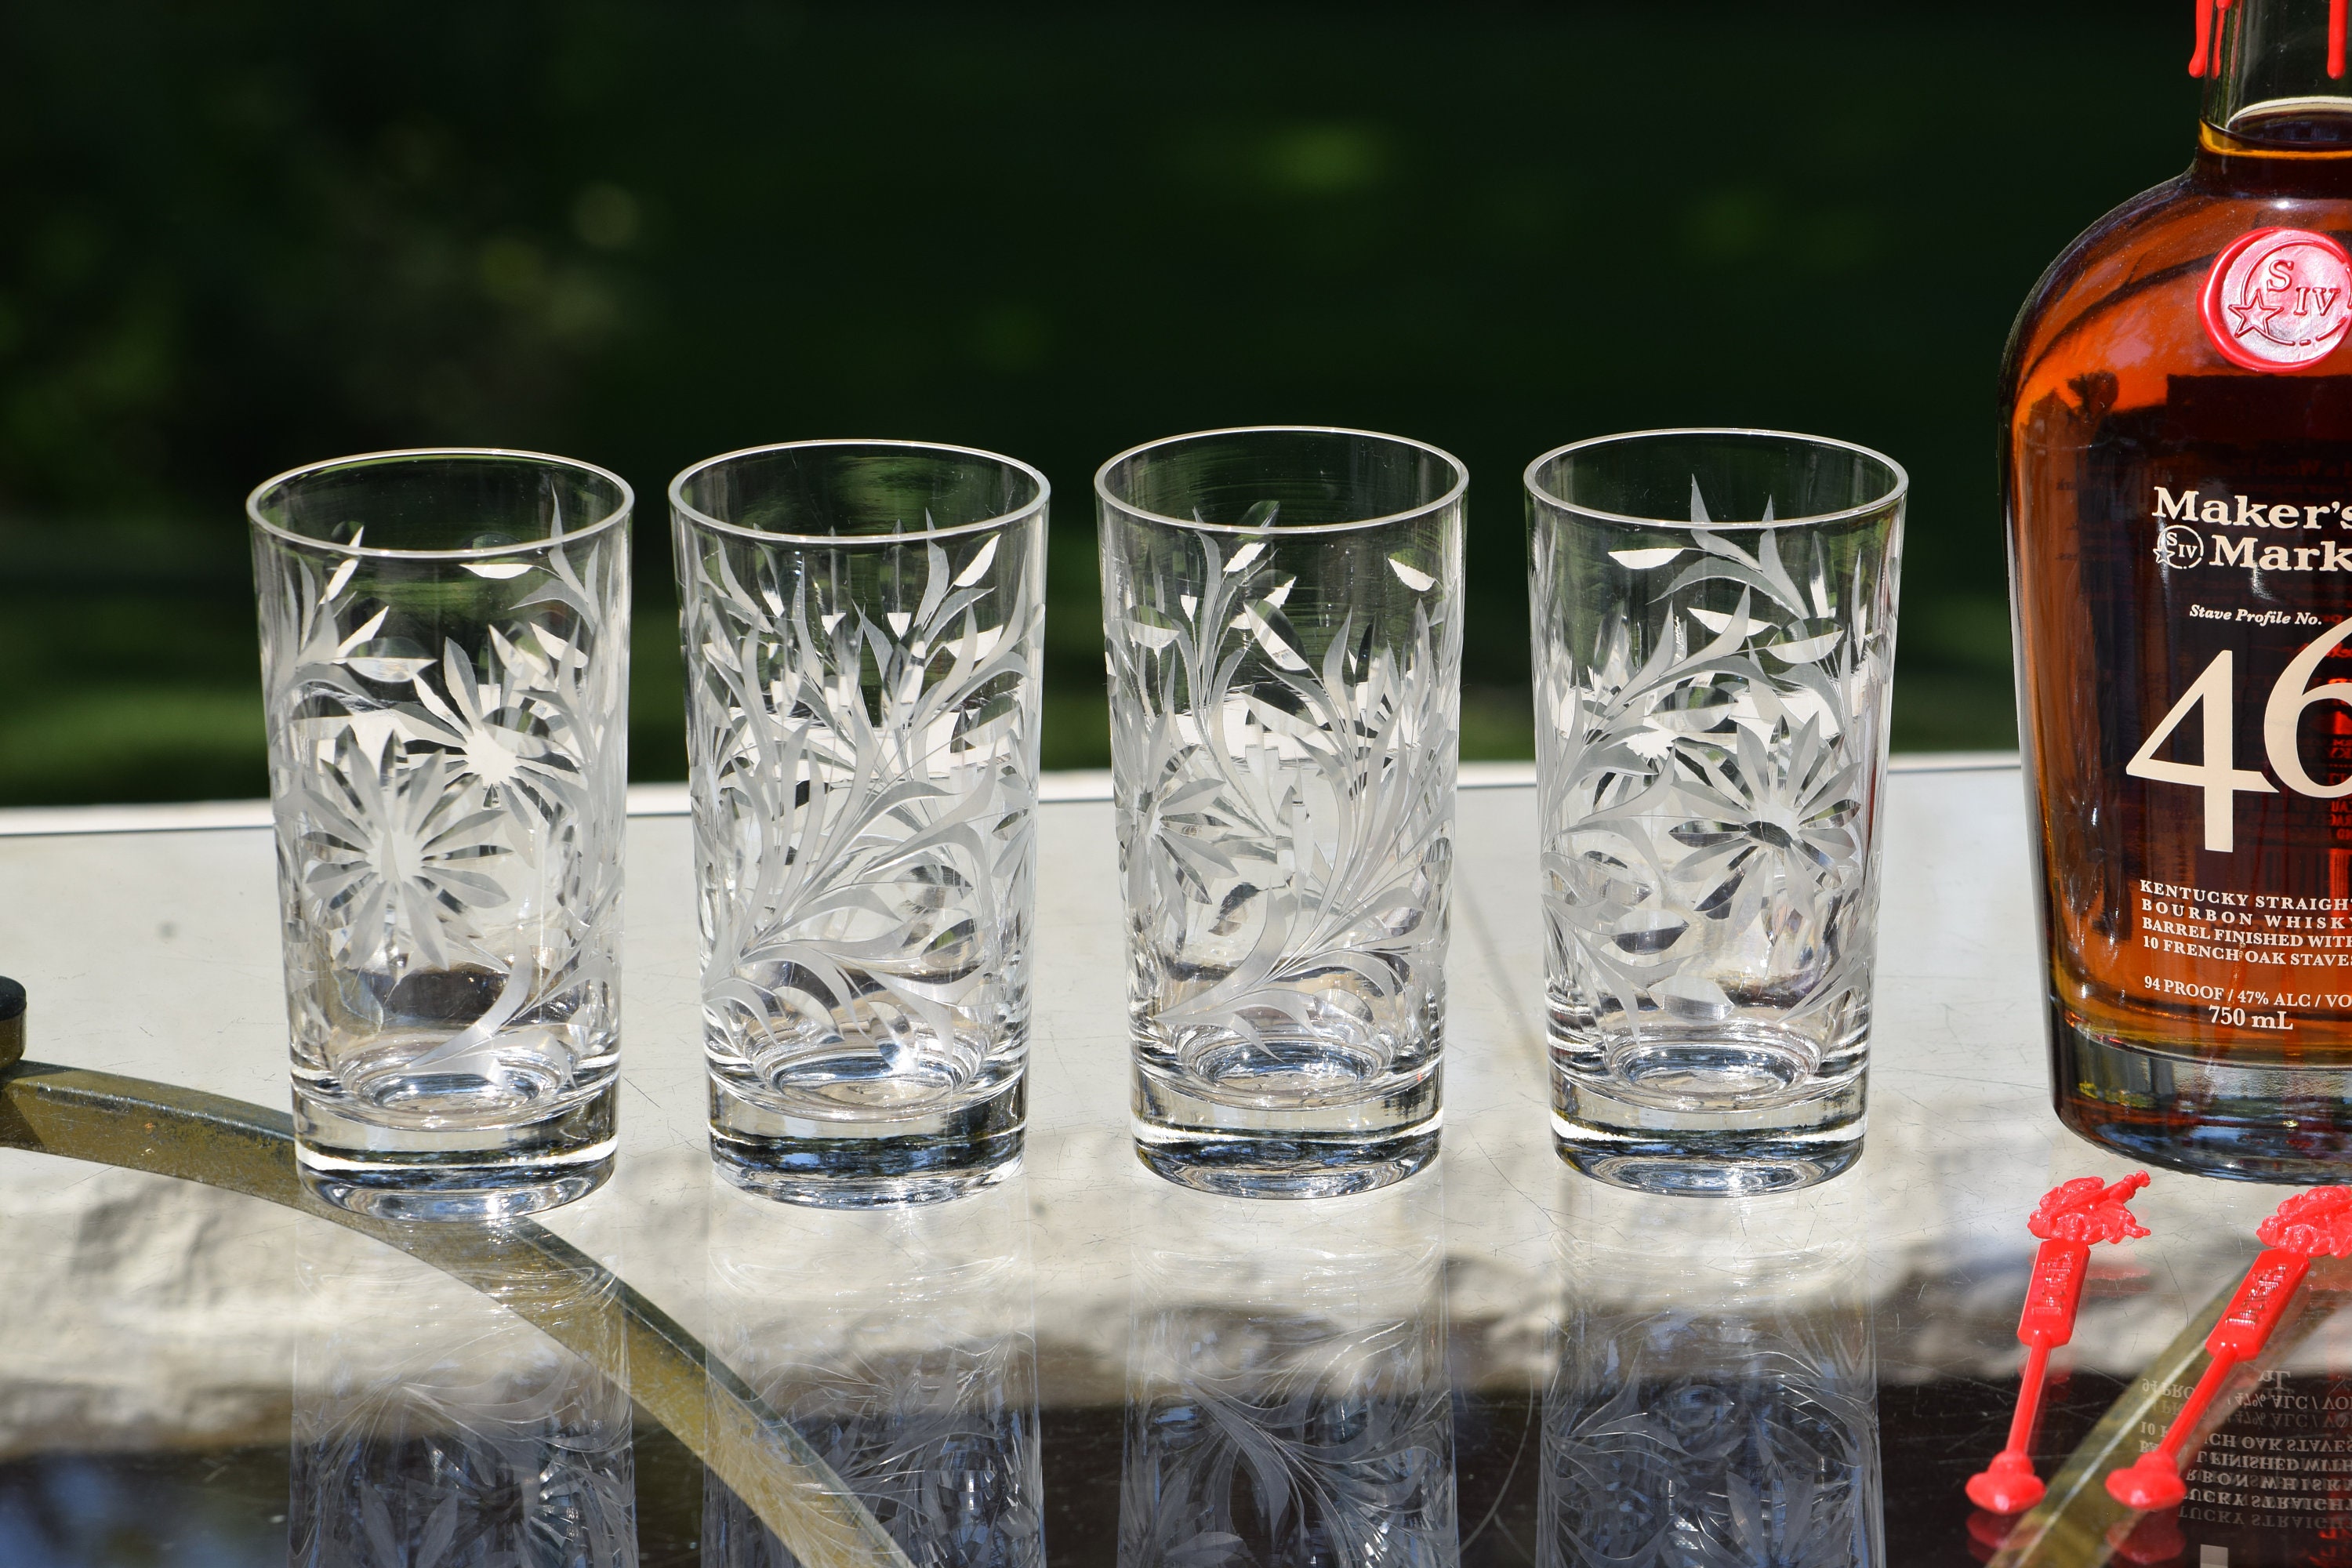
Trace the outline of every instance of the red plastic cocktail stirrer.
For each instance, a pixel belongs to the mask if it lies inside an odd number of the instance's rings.
[[[2071,1340],[2092,1244],[2148,1236],[2127,1208],[2128,1200],[2150,1182],[2146,1173],[2136,1173],[2108,1186],[2095,1177],[2076,1178],[2049,1191],[2027,1223],[2030,1233],[2042,1239],[2017,1333],[2029,1353],[2006,1446],[1987,1468],[1966,1482],[1967,1496],[1979,1507],[1997,1515],[2019,1514],[2040,1501],[2046,1489],[2034,1472],[2029,1450],[2042,1396],[2050,1352]]]
[[[2231,7],[2231,0],[2197,0],[2196,14],[2197,42],[2188,70],[2193,79],[2220,73],[2218,39],[2216,34],[2217,13],[2224,16]],[[2329,78],[2341,79],[2346,74],[2347,9],[2346,0],[2330,0],[2326,68]]]
[[[2256,1231],[2264,1247],[2207,1340],[2210,1364],[2160,1441],[2131,1466],[2111,1473],[2105,1483],[2110,1495],[2126,1505],[2143,1510],[2172,1507],[2186,1500],[2179,1450],[2235,1367],[2261,1353],[2316,1256],[2352,1257],[2352,1188],[2322,1186],[2288,1198]]]

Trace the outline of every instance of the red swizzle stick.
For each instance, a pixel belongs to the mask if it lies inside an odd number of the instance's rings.
[[[2192,77],[2200,79],[2219,72],[2216,10],[2226,16],[2232,0],[2197,0],[2197,42],[2188,70]],[[2332,79],[2342,79],[2347,71],[2347,0],[2330,0],[2327,74]]]
[[[2160,1441],[2132,1466],[2112,1472],[2105,1482],[2110,1494],[2126,1506],[2145,1510],[2172,1507],[2186,1500],[2186,1487],[2180,1471],[2181,1447],[2235,1367],[2261,1353],[2316,1256],[2352,1257],[2352,1188],[2321,1187],[2289,1197],[2256,1231],[2264,1247],[2206,1342],[2210,1364]]]
[[[2189,68],[2190,76],[2202,79],[2218,67],[2214,64],[2217,0],[2197,0],[2196,24],[2197,27],[2197,43]],[[2219,0],[2219,9],[2225,14],[2231,0]]]
[[[2150,1180],[2146,1173],[2136,1173],[2109,1186],[2095,1177],[2076,1178],[2049,1191],[2027,1223],[2031,1234],[2042,1238],[2017,1334],[2029,1352],[2007,1443],[1987,1468],[1966,1482],[1967,1496],[1979,1507],[1997,1515],[2019,1514],[2040,1501],[2046,1489],[2034,1472],[2029,1452],[2040,1407],[2051,1350],[2070,1341],[2086,1274],[2090,1244],[2148,1236],[2126,1205]]]

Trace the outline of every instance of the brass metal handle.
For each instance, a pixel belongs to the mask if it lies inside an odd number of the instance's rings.
[[[498,1299],[618,1382],[732,1489],[807,1568],[912,1568],[908,1559],[846,1484],[724,1363],[659,1308],[544,1226],[527,1221],[491,1226],[385,1223],[324,1205],[304,1192],[297,1176],[291,1119],[284,1112],[163,1083],[20,1059],[23,987],[0,982],[0,1145],[167,1175],[260,1198],[369,1236],[480,1290],[495,1287]],[[625,1321],[625,1364],[614,1364],[611,1344],[558,1307],[587,1279],[611,1281]],[[519,1275],[568,1287],[541,1292],[510,1290]]]
[[[25,1026],[26,994],[22,984],[0,975],[0,1068],[5,1068],[22,1058],[25,1047]]]

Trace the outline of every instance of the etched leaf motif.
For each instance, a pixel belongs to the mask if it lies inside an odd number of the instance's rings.
[[[713,1421],[714,1441],[815,1455],[898,1544],[907,1563],[925,1568],[1044,1568],[1046,1557],[1027,1191],[1017,1176],[1006,1186],[949,1205],[857,1211],[786,1210],[722,1195],[710,1215],[708,1259],[711,1353],[757,1394],[762,1419],[740,1428]],[[719,1464],[706,1481],[703,1563],[712,1568],[795,1568],[798,1559],[718,1477]]]
[[[1447,1380],[1439,1216],[1407,1201],[1276,1221],[1173,1202],[1152,1209],[1136,1230],[1118,1552],[1120,1568],[1163,1568],[1170,1564],[1328,1563],[1351,1568],[1444,1568],[1458,1561],[1453,1409]]]
[[[852,1114],[867,1103],[850,1080],[887,1081],[899,1108],[971,1090],[1018,1069],[1029,1012],[1024,936],[1032,879],[1036,732],[1037,531],[1034,522],[943,543],[918,539],[830,551],[693,536],[684,554],[697,839],[700,864],[706,1032],[715,1066],[752,1098],[784,1100],[800,1114]]]
[[[1538,1563],[1547,1568],[1616,1563],[1705,1568],[1876,1568],[1882,1536],[1874,1354],[1859,1276],[1864,1252],[1845,1237],[1805,1250],[1742,1252],[1738,1242],[1720,1237],[1687,1278],[1676,1281],[1675,1258],[1579,1235],[1570,1240],[1570,1308],[1544,1401],[1538,1494]]]
[[[1550,943],[1555,1044],[1580,1060],[1601,1037],[1635,1040],[1652,1026],[1729,1019],[1753,1007],[1819,1058],[1866,1033],[1872,803],[1892,653],[1891,581],[1861,552],[1816,530],[1695,527],[1681,545],[1615,549],[1626,616],[1592,615],[1591,605],[1559,606],[1538,672],[1544,790],[1546,916]],[[1569,582],[1557,537],[1539,529],[1533,548],[1539,584]],[[1693,483],[1693,519],[1705,522],[1706,504]]]
[[[1114,767],[1126,790],[1120,802],[1121,859],[1134,965],[1129,995],[1139,1036],[1195,1067],[1215,1051],[1282,1052],[1286,1042],[1310,1037],[1359,1054],[1373,1075],[1435,1048],[1430,1027],[1440,1014],[1456,741],[1458,629],[1440,577],[1400,552],[1369,553],[1365,564],[1393,601],[1383,614],[1359,605],[1303,624],[1291,612],[1307,549],[1275,536],[1247,539],[1227,553],[1214,533],[1178,535],[1107,567]],[[1307,1100],[1361,1094],[1361,1074],[1336,1074],[1288,1089]]]

